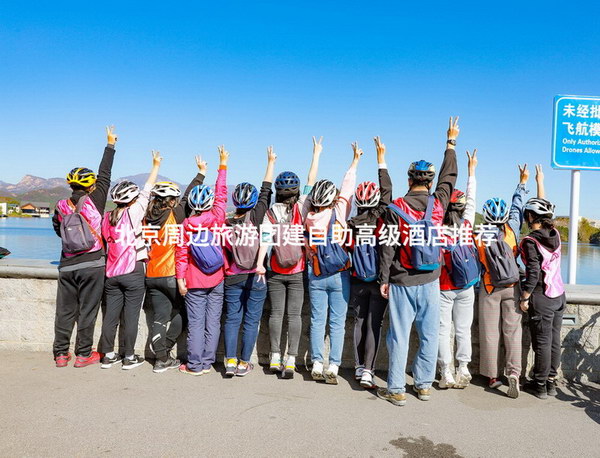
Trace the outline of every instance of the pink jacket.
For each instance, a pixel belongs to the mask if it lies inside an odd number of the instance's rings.
[[[222,226],[225,221],[227,197],[226,172],[226,168],[219,168],[215,188],[215,201],[212,209],[197,215],[190,216],[183,221],[183,237],[184,243],[176,248],[175,259],[176,257],[176,278],[179,279],[185,278],[187,289],[196,288],[211,288],[218,285],[224,279],[224,269],[222,268],[211,274],[205,274],[197,267],[191,255],[188,243],[190,239],[190,233],[196,232],[198,227],[211,228]]]

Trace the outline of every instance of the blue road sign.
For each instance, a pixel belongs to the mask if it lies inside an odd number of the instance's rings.
[[[578,96],[556,96],[554,100],[553,132],[552,149],[552,168],[562,169],[600,170],[600,97]]]

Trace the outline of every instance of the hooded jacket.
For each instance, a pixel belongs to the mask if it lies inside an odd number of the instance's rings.
[[[522,258],[526,266],[526,276],[522,286],[522,290],[527,293],[538,292],[544,294],[544,272],[542,271],[541,264],[543,260],[542,256],[539,251],[535,242],[531,240],[524,239],[521,248],[523,252]],[[556,229],[546,229],[543,228],[533,231],[528,235],[550,251],[553,252],[560,246],[560,235]]]

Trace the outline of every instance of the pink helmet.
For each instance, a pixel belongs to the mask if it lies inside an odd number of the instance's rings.
[[[381,194],[380,189],[378,185],[370,181],[366,181],[359,184],[355,192],[355,199],[357,207],[363,207],[368,208],[377,206],[379,202]]]

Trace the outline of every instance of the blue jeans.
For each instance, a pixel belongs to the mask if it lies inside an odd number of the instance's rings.
[[[249,362],[257,339],[259,326],[267,293],[267,287],[265,283],[258,281],[258,276],[254,274],[249,274],[247,280],[234,284],[225,286],[226,317],[224,327],[225,354],[227,359],[237,358],[237,353],[239,329],[243,321],[241,361]]]
[[[406,389],[406,368],[411,328],[414,320],[419,339],[419,345],[412,369],[415,386],[419,389],[430,388],[435,378],[436,362],[438,349],[440,318],[440,299],[439,280],[427,284],[407,287],[390,284],[389,301],[389,315],[390,325],[387,337],[387,345],[389,357],[388,390],[393,393],[404,393]]]
[[[311,314],[310,337],[311,358],[313,362],[318,361],[323,362],[323,351],[328,311],[329,313],[329,327],[330,343],[329,364],[341,365],[341,361],[344,341],[346,317],[350,295],[350,280],[349,271],[338,272],[329,276],[315,276],[309,267],[308,276],[308,286],[311,305]]]

